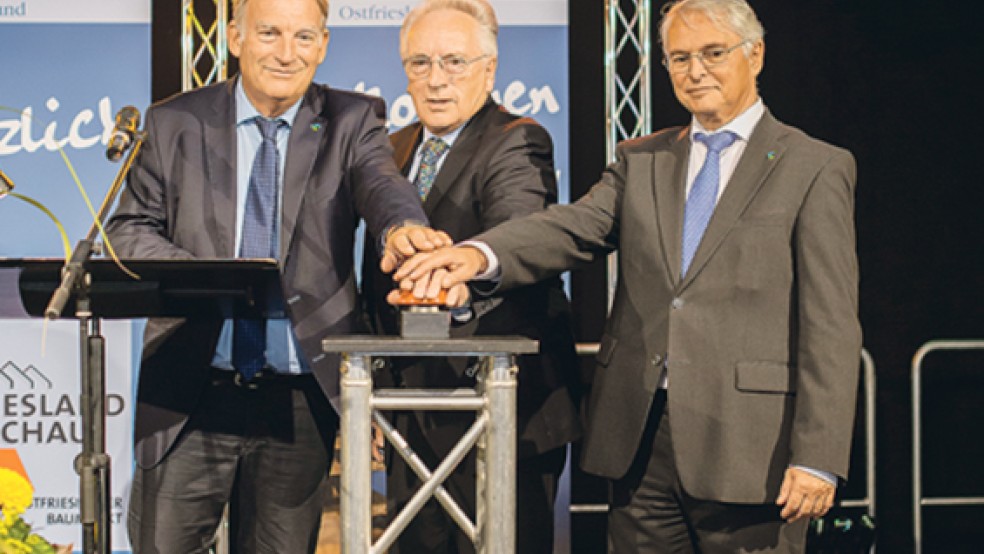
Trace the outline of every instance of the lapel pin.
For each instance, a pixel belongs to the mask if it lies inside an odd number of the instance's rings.
[[[322,128],[322,124],[320,123],[312,123],[310,127],[312,131],[317,132]]]
[[[771,161],[775,159],[776,157],[776,152],[774,151],[769,151],[767,154],[767,159]]]

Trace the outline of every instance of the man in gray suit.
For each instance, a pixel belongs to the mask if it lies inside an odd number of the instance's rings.
[[[328,41],[326,0],[238,0],[228,31],[230,51],[240,59],[241,74],[236,79],[174,97],[151,108],[147,115],[148,140],[128,178],[127,186],[109,226],[110,239],[121,256],[148,258],[276,258],[280,264],[285,302],[283,317],[264,320],[228,319],[150,320],[147,326],[139,380],[135,427],[135,470],[127,524],[134,552],[186,554],[207,551],[227,501],[231,508],[233,550],[242,553],[314,553],[337,424],[338,358],[321,353],[321,338],[358,331],[361,318],[353,268],[354,231],[361,217],[376,236],[385,238],[384,265],[393,266],[397,257],[412,254],[416,245],[433,247],[447,237],[421,226],[426,219],[410,185],[396,168],[382,119],[384,110],[380,100],[311,84],[316,68],[324,58]]]
[[[660,26],[664,58],[677,98],[694,116],[689,127],[671,128],[619,146],[616,159],[589,193],[577,202],[502,225],[459,246],[416,256],[397,271],[402,287],[422,297],[474,277],[497,279],[501,290],[536,281],[619,250],[618,286],[598,357],[590,402],[582,465],[585,470],[611,479],[610,552],[803,552],[808,519],[826,513],[833,501],[836,481],[847,477],[861,341],[857,310],[858,283],[853,216],[855,164],[850,154],[776,121],[760,100],[755,82],[764,62],[763,29],[745,0],[683,0],[668,7]]]

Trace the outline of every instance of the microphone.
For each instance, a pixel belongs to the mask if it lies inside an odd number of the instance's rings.
[[[4,197],[14,189],[14,184],[1,169],[0,172],[0,198]]]
[[[106,152],[107,159],[113,162],[118,161],[133,143],[134,136],[138,129],[140,121],[140,113],[134,106],[124,106],[117,114],[115,120],[115,126],[110,136]]]

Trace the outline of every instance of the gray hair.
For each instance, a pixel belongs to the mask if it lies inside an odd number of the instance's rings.
[[[744,41],[743,50],[746,56],[750,54],[754,43],[761,40],[764,35],[764,29],[753,10],[745,0],[679,0],[666,4],[662,9],[662,18],[659,25],[660,40],[665,53],[667,33],[670,25],[677,17],[682,17],[686,20],[688,14],[697,13],[702,14],[719,27],[734,32]]]
[[[425,0],[411,10],[404,20],[400,32],[400,53],[402,58],[407,56],[407,45],[409,30],[419,18],[429,13],[440,10],[452,10],[460,12],[472,17],[478,24],[481,30],[478,37],[483,54],[493,57],[497,56],[498,21],[494,11],[490,4],[485,0]]]
[[[233,21],[241,33],[246,30],[244,26],[245,10],[249,0],[232,0],[233,5],[232,10]],[[322,26],[326,28],[329,12],[329,0],[315,0],[323,17]]]

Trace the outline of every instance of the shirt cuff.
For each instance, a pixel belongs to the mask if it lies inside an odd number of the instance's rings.
[[[834,474],[821,470],[819,470],[799,465],[792,465],[789,467],[799,469],[824,480],[836,487],[838,481],[836,476]]]
[[[469,301],[469,305],[460,307],[456,307],[450,308],[450,315],[453,321],[460,324],[466,323],[473,319],[474,314]]]
[[[501,277],[501,269],[497,257],[492,250],[486,243],[479,241],[472,241],[468,240],[455,245],[458,246],[470,246],[475,248],[482,252],[487,261],[487,267],[485,271],[475,276],[472,280],[481,281],[498,281]]]

